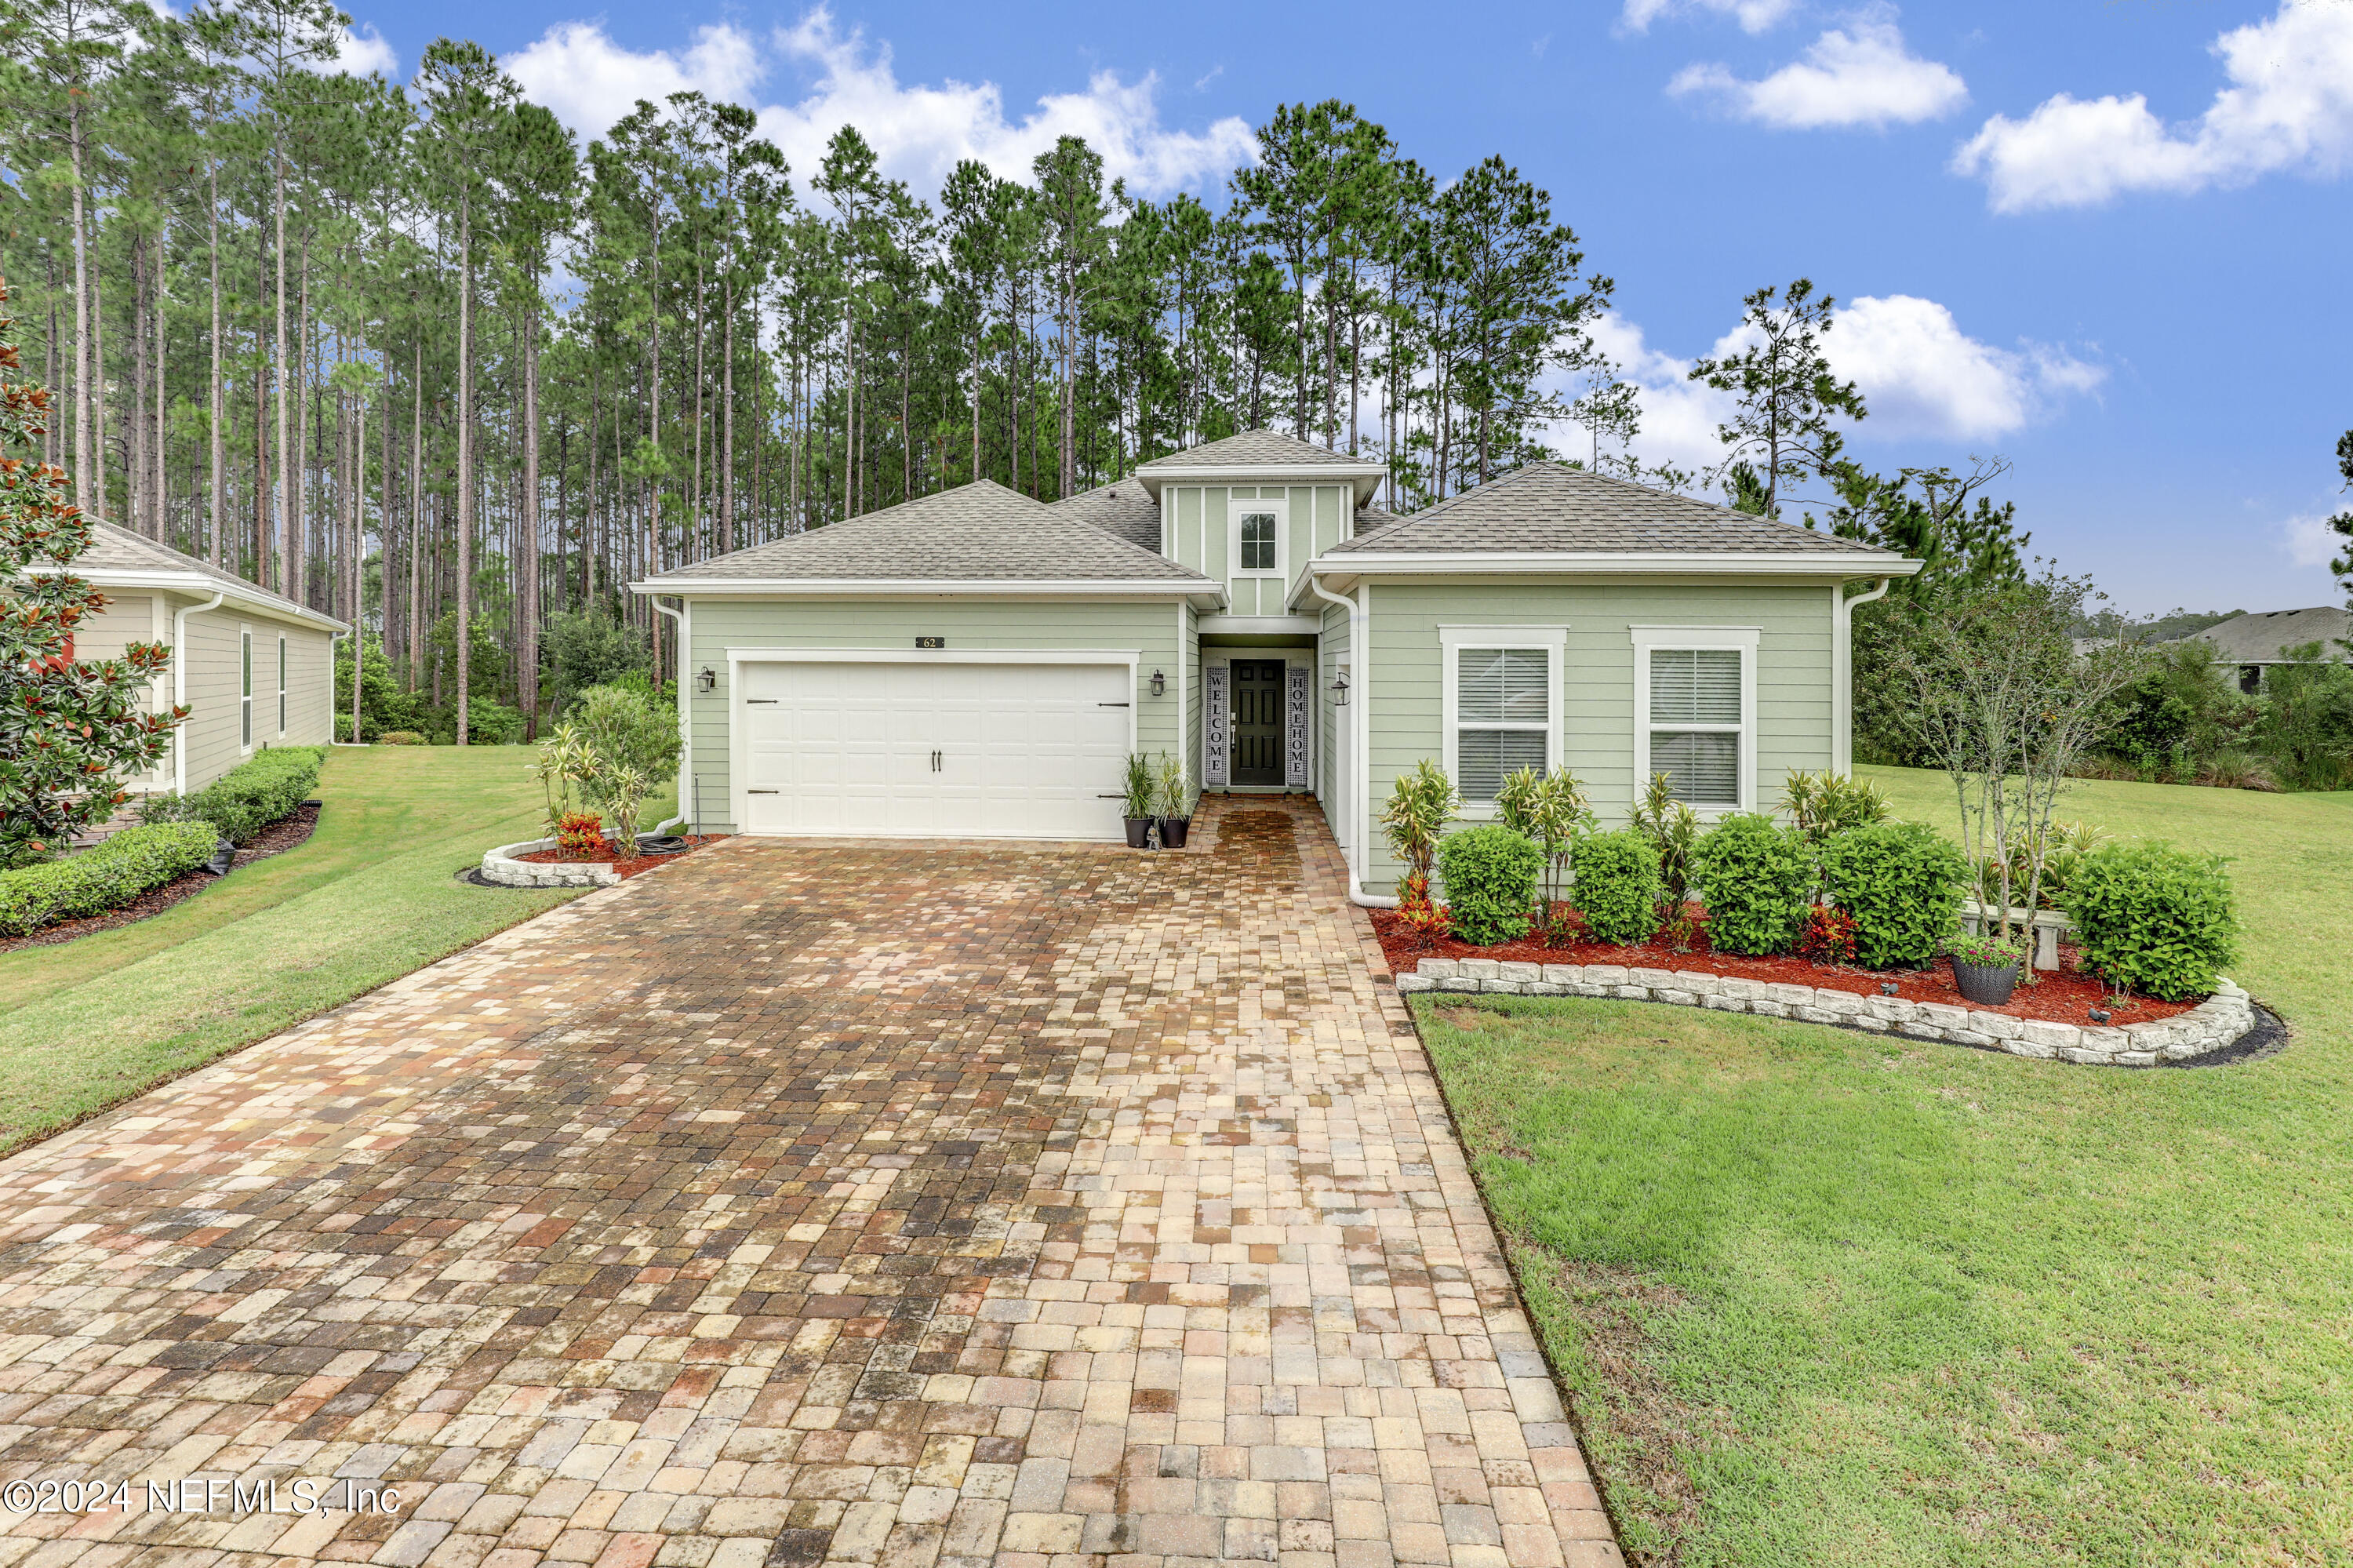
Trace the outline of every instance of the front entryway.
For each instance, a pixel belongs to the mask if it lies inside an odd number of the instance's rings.
[[[1230,664],[1234,724],[1232,784],[1282,787],[1286,783],[1284,705],[1285,662],[1280,660],[1235,660]]]
[[[736,707],[745,791],[737,825],[748,834],[1119,840],[1121,766],[1132,744],[1133,676],[1124,664],[796,661],[744,664]]]

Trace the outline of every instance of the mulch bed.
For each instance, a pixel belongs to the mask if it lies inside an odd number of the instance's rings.
[[[60,922],[25,936],[0,940],[0,954],[26,948],[61,944],[97,931],[125,926],[156,916],[221,879],[200,870],[182,875],[146,893],[130,904],[100,915]],[[298,847],[311,835],[320,815],[320,806],[305,803],[287,816],[263,828],[254,838],[236,852],[229,872]]]
[[[533,852],[512,857],[518,862],[534,863],[608,863],[624,879],[679,859],[681,855],[730,836],[723,834],[684,835],[688,849],[671,853],[644,854],[619,860],[611,859],[613,849],[608,840],[605,852],[574,852],[558,849]]]
[[[2035,971],[2037,983],[2019,986],[2010,1004],[1989,1009],[1961,998],[1948,965],[1941,962],[1928,969],[1876,971],[1855,967],[1825,965],[1797,956],[1761,958],[1717,955],[1709,950],[1704,928],[1694,937],[1690,950],[1679,951],[1667,943],[1614,946],[1574,938],[1554,943],[1534,938],[1481,948],[1451,938],[1432,938],[1389,910],[1370,910],[1373,923],[1392,971],[1409,974],[1421,958],[1490,959],[1505,961],[1579,965],[1597,964],[1704,972],[1720,976],[1845,990],[1862,995],[1883,995],[1883,985],[1893,981],[1905,1000],[1966,1007],[2022,1019],[2086,1024],[2091,1007],[2111,1012],[2110,1026],[2167,1019],[2189,1012],[2195,1001],[2168,1002],[2147,998],[2116,999],[2104,980],[2075,969],[2076,949],[2061,946],[2062,969]]]

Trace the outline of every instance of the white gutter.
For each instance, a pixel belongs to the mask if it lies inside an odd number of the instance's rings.
[[[1396,897],[1367,894],[1362,885],[1357,862],[1369,859],[1369,696],[1370,638],[1368,607],[1369,585],[1364,586],[1356,601],[1327,591],[1312,575],[1305,578],[1306,586],[1318,597],[1350,612],[1350,662],[1362,718],[1350,724],[1351,779],[1346,810],[1352,820],[1349,839],[1355,849],[1354,859],[1343,853],[1348,874],[1348,895],[1352,904],[1367,908],[1396,908]]]
[[[172,652],[174,666],[174,705],[175,709],[185,705],[185,690],[188,663],[185,643],[186,617],[218,608],[226,595],[216,590],[208,602],[188,605],[174,611]],[[186,789],[186,722],[183,720],[174,727],[174,794],[185,796]]]
[[[1665,573],[1681,575],[1800,576],[1908,576],[1919,570],[1923,563],[1898,557],[1807,552],[1621,552],[1435,551],[1429,552],[1354,553],[1319,557],[1307,565],[1307,573],[1337,578],[1387,575]]]
[[[915,597],[979,594],[1059,597],[1179,597],[1225,602],[1225,588],[1212,580],[1113,579],[748,578],[685,577],[638,581],[627,585],[630,591],[644,596],[662,595],[703,597],[860,596]]]
[[[660,598],[649,593],[650,607],[678,622],[678,673],[676,677],[681,750],[679,780],[679,815],[656,826],[656,834],[686,821],[690,810],[690,800],[692,788],[691,708],[691,678],[686,667],[691,651],[684,609],[672,609],[662,603]],[[640,585],[630,585],[634,591]]]
[[[1861,595],[1847,597],[1842,583],[1833,588],[1838,601],[1834,658],[1836,701],[1834,715],[1834,763],[1841,775],[1852,773],[1852,618],[1854,608],[1882,599],[1892,588],[1893,577],[1883,577],[1875,588]]]
[[[269,593],[195,572],[132,571],[97,567],[80,569],[37,565],[26,568],[33,575],[72,575],[98,588],[161,589],[195,595],[217,594],[241,606],[341,633],[349,631],[348,624]]]

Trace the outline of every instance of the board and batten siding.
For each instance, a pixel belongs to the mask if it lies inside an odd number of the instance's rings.
[[[690,599],[689,652],[682,668],[692,780],[681,779],[681,806],[703,830],[733,832],[729,724],[733,706],[727,650],[772,649],[913,650],[918,636],[941,636],[952,650],[1095,650],[1138,654],[1134,717],[1138,748],[1148,754],[1176,752],[1182,743],[1176,680],[1181,642],[1176,598],[1028,599],[933,597],[924,599]],[[698,672],[711,667],[717,683],[710,694],[696,690]],[[1149,678],[1156,668],[1166,675],[1165,694],[1153,697]]]
[[[1349,833],[1344,784],[1353,761],[1342,754],[1346,732],[1333,687],[1341,671],[1350,665],[1349,646],[1351,621],[1349,613],[1321,599],[1311,601],[1323,609],[1319,638],[1320,676],[1317,701],[1318,746],[1317,794],[1335,838],[1345,844]],[[1361,718],[1358,692],[1351,690],[1349,713]],[[1350,673],[1351,685],[1356,684],[1354,671]]]
[[[1225,613],[1239,617],[1278,616],[1287,613],[1284,601],[1291,583],[1307,561],[1347,537],[1351,491],[1340,484],[1302,484],[1261,487],[1235,484],[1199,485],[1166,483],[1160,493],[1167,556],[1183,565],[1226,584],[1232,601]],[[1234,576],[1229,523],[1234,500],[1282,497],[1286,503],[1287,533],[1282,576]]]
[[[1441,581],[1381,578],[1371,596],[1370,814],[1376,820],[1398,777],[1423,758],[1443,758],[1442,626],[1567,627],[1563,689],[1563,762],[1584,785],[1604,826],[1623,825],[1636,796],[1633,627],[1757,627],[1756,804],[1769,808],[1788,771],[1829,768],[1833,761],[1834,621],[1828,589],[1822,582],[1725,582],[1720,579],[1587,580],[1517,577]],[[1399,869],[1376,831],[1362,881],[1370,892],[1391,893]]]

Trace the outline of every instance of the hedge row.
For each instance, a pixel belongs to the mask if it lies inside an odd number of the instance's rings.
[[[265,750],[192,795],[153,795],[141,806],[142,820],[148,822],[200,821],[211,822],[222,836],[239,845],[247,843],[264,827],[290,814],[314,792],[327,748],[316,747],[287,747]]]
[[[57,922],[96,915],[127,905],[145,893],[204,864],[213,855],[218,837],[211,822],[196,821],[156,823],[124,830],[87,851],[62,859],[0,873],[0,937],[19,937]]]

